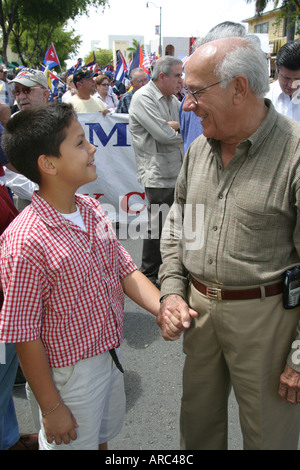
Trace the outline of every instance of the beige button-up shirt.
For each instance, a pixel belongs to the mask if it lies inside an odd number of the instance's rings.
[[[129,113],[129,125],[135,154],[138,180],[144,187],[153,188],[174,188],[182,163],[184,153],[182,137],[167,123],[170,121],[179,121],[179,113],[180,103],[175,96],[165,97],[151,80],[149,83],[134,93],[130,106]]]
[[[161,245],[163,260],[161,271],[162,295],[169,293],[177,293],[185,297],[188,272],[200,281],[231,287],[254,286],[278,281],[287,268],[300,263],[300,229],[298,216],[299,206],[300,172],[300,124],[276,112],[270,101],[266,100],[269,111],[265,119],[257,131],[245,141],[240,143],[233,158],[224,170],[221,161],[219,142],[200,136],[189,148],[177,181],[174,207],[171,211],[163,232]]]

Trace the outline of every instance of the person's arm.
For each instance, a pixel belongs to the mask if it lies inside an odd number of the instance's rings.
[[[34,341],[21,343],[14,343],[24,375],[30,386],[40,406],[43,417],[43,423],[47,440],[50,444],[54,439],[57,445],[63,442],[67,444],[72,440],[77,439],[76,429],[78,426],[75,419],[68,407],[64,404],[54,383],[44,347],[40,338]]]
[[[133,110],[131,104],[130,114],[156,141],[162,144],[178,144],[182,143],[181,135],[172,128],[168,121],[163,118],[159,108],[159,104],[148,96],[144,96],[143,99],[135,100]]]
[[[173,129],[177,132],[180,132],[180,126],[179,121],[169,121],[168,123],[172,129]]]
[[[169,295],[160,305],[160,292],[146,276],[137,270],[127,276],[121,281],[124,292],[132,300],[140,306],[153,314],[157,319],[157,323],[161,329],[163,338],[169,341],[173,341],[179,338],[184,330],[190,326],[191,317],[197,317],[197,312],[190,309],[181,297],[176,295]]]
[[[157,317],[159,313],[160,305],[160,292],[154,284],[143,274],[140,271],[136,270],[124,277],[121,281],[124,293],[132,300],[140,306],[148,311]]]

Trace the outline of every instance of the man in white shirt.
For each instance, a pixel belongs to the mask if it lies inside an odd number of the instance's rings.
[[[276,63],[276,68],[278,79],[270,85],[270,90],[266,96],[268,98],[272,101],[277,111],[291,118],[300,122],[300,42],[296,41],[290,41],[281,47],[277,54]]]

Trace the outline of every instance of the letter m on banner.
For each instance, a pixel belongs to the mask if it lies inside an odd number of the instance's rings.
[[[107,147],[106,146],[114,134],[116,133],[117,137],[117,143],[112,146],[117,147],[131,147],[127,142],[127,129],[128,123],[116,123],[113,127],[108,135],[105,132],[102,127],[99,123],[85,123],[89,128],[89,142],[97,147],[97,146],[94,142],[94,133],[95,133],[103,146],[103,147]]]

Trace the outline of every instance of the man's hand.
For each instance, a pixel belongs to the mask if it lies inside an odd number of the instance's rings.
[[[172,129],[178,132],[179,132],[180,128],[180,125],[178,121],[169,121],[168,123]]]
[[[300,404],[300,373],[296,371],[287,365],[286,366],[283,373],[281,374],[280,379],[279,391],[278,391],[280,398],[284,401],[294,404]]]
[[[190,308],[186,303],[181,296],[175,294],[171,294],[165,298],[161,304],[160,312],[157,318],[157,322],[161,329],[162,337],[167,341],[173,341],[178,339],[181,335],[184,330],[190,327],[191,319],[197,317],[198,313]]]

